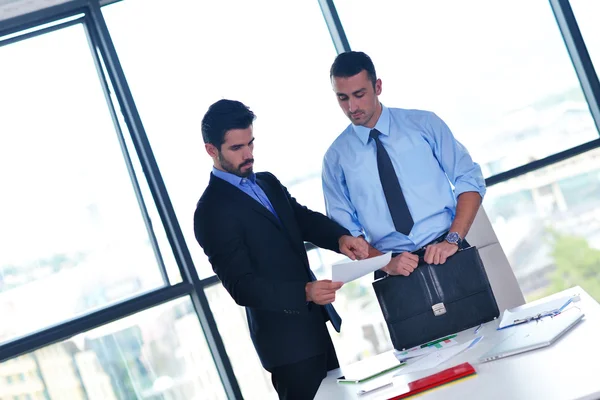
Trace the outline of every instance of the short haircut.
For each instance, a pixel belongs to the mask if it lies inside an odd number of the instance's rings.
[[[376,82],[377,77],[374,65],[370,57],[363,52],[351,51],[350,51],[339,54],[336,58],[333,63],[330,70],[330,79],[334,77],[349,78],[359,73],[364,70],[367,71],[368,79],[369,77],[374,87]]]
[[[254,113],[246,106],[241,102],[232,100],[222,99],[211,105],[202,120],[201,127],[203,139],[205,143],[209,143],[220,149],[224,141],[225,134],[230,130],[235,129],[246,129],[252,124],[256,117]]]

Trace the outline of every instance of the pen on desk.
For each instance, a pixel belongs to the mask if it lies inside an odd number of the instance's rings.
[[[428,347],[453,338],[457,336],[457,334],[453,334],[437,340],[430,342],[424,344],[419,347],[423,348]]]
[[[360,390],[356,393],[359,395],[364,395],[372,392],[378,390],[391,386],[393,386],[393,381],[389,381],[391,382],[388,382],[379,386],[374,387],[367,389]]]
[[[475,328],[474,334],[477,334],[480,329],[481,329],[482,325],[481,323],[476,329]]]

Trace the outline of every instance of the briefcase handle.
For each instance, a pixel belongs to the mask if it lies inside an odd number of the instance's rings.
[[[421,248],[413,252],[410,253],[416,255],[417,255],[419,259],[419,264],[424,263],[425,263],[424,258],[425,252],[425,248]],[[456,254],[459,252],[470,249],[476,246],[468,246],[470,247],[460,248],[460,246]]]

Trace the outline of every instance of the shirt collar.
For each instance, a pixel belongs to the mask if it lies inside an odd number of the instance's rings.
[[[382,134],[388,136],[390,132],[390,114],[388,108],[381,104],[382,108],[381,114],[374,128],[378,130]],[[353,129],[361,141],[366,145],[368,142],[370,135],[371,128],[366,127],[352,124]]]
[[[254,173],[253,173],[246,178],[243,178],[231,173],[217,169],[217,168],[213,167],[212,173],[217,177],[224,180],[237,187],[241,186],[245,179],[249,180],[253,183],[255,183],[256,177]]]

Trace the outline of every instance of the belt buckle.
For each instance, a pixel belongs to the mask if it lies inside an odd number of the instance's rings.
[[[446,309],[444,303],[442,302],[435,304],[432,307],[433,312],[436,317],[439,316],[443,315],[446,313]]]

